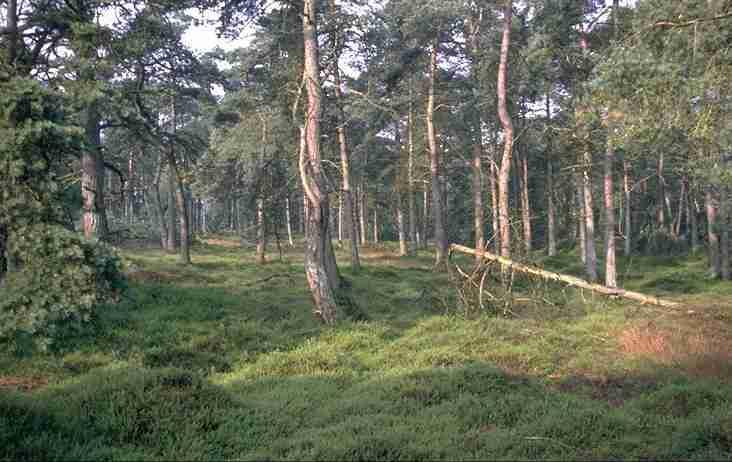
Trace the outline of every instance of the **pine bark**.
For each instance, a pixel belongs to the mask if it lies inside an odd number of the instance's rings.
[[[498,197],[500,244],[500,256],[510,259],[511,253],[510,220],[509,203],[509,185],[511,162],[513,146],[513,125],[507,107],[507,93],[508,59],[512,18],[512,0],[506,0],[504,11],[503,28],[497,84],[498,114],[504,133],[504,148],[498,178]]]
[[[101,150],[100,115],[96,102],[91,102],[85,111],[85,138],[88,145],[82,154],[81,166],[82,170],[81,175],[83,214],[83,224],[84,234],[87,239],[97,239],[104,240],[108,233],[107,219],[105,210],[104,189],[104,168]]]
[[[315,306],[314,315],[326,324],[334,324],[338,318],[338,308],[334,294],[340,285],[340,279],[335,261],[329,229],[329,216],[330,209],[321,165],[320,142],[320,121],[322,114],[322,93],[320,79],[319,54],[317,36],[317,0],[304,0],[303,7],[304,71],[305,86],[307,93],[306,123],[301,132],[300,173],[308,204],[308,221],[306,226],[305,271]]]
[[[408,154],[407,185],[407,195],[409,222],[409,230],[410,252],[414,252],[420,245],[420,237],[417,228],[417,217],[415,200],[414,171],[415,164],[414,141],[414,116],[412,88],[413,83],[410,79],[410,85],[409,89],[410,93],[408,121]]]
[[[597,281],[597,260],[595,246],[595,223],[593,206],[592,187],[591,169],[592,161],[590,153],[586,149],[583,155],[584,163],[582,177],[585,226],[585,233],[586,243],[585,247],[586,257],[585,265],[588,279],[593,282]]]
[[[437,57],[438,43],[436,40],[431,47],[429,65],[429,86],[426,113],[427,134],[430,156],[430,166],[433,212],[433,217],[435,237],[435,267],[442,266],[447,264],[447,238],[444,217],[442,194],[442,189],[440,181],[441,171],[441,161],[434,123],[435,99],[435,93],[437,66]]]
[[[587,261],[587,251],[586,224],[585,215],[584,192],[582,176],[581,172],[577,171],[575,175],[576,193],[576,200],[578,215],[577,225],[579,238],[581,260],[585,265]]]
[[[604,198],[605,220],[605,285],[612,288],[617,287],[616,253],[615,238],[615,220],[614,197],[613,167],[615,159],[615,152],[610,139],[607,142],[604,163]],[[609,123],[609,132],[613,126]]]

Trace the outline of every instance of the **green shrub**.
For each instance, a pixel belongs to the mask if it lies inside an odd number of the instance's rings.
[[[86,240],[81,236],[55,225],[37,224],[20,229],[11,236],[9,252],[17,262],[17,268],[9,273],[0,287],[0,340],[9,341],[15,344],[16,349],[22,350],[33,345],[45,349],[61,336],[66,335],[91,321],[95,311],[100,305],[116,301],[124,288],[125,282],[121,269],[121,259],[111,248],[100,242]]]

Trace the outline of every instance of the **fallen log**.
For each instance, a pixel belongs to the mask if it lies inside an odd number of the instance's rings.
[[[540,277],[545,280],[562,282],[570,286],[586,289],[609,296],[616,296],[640,302],[646,304],[650,304],[665,307],[680,307],[679,303],[619,288],[612,288],[599,284],[591,283],[580,278],[574,276],[553,272],[530,266],[518,263],[512,260],[484,251],[474,249],[456,244],[452,244],[450,250],[470,255],[482,257],[484,259],[500,263],[504,267],[511,268],[523,273],[534,275]]]

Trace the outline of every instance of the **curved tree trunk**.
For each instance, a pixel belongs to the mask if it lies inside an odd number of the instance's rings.
[[[302,17],[304,45],[304,76],[307,93],[306,123],[301,132],[300,173],[302,184],[307,196],[308,218],[306,226],[305,271],[315,306],[314,315],[327,324],[334,324],[339,316],[335,295],[340,283],[329,231],[329,215],[330,209],[321,165],[320,148],[320,120],[322,113],[322,97],[321,92],[317,35],[317,17],[316,0],[304,0]]]
[[[510,37],[512,18],[512,0],[506,0],[503,13],[504,19],[497,84],[498,114],[504,133],[504,148],[498,176],[498,199],[500,242],[500,256],[510,259],[511,253],[510,221],[509,204],[509,183],[513,144],[513,125],[507,107],[507,90],[508,56],[510,45]]]

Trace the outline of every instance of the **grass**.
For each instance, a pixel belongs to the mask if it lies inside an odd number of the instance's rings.
[[[0,352],[0,459],[289,459],[293,460],[496,459],[732,459],[732,357],[728,332],[732,319],[732,287],[705,278],[702,258],[638,258],[620,261],[622,280],[626,287],[681,300],[684,310],[660,310],[548,287],[555,305],[530,301],[515,306],[512,317],[490,315],[460,316],[446,275],[432,273],[430,254],[398,259],[391,244],[364,249],[364,270],[352,275],[345,254],[339,253],[343,274],[352,283],[352,296],[369,319],[325,329],[313,319],[299,252],[289,251],[284,260],[256,266],[253,252],[219,241],[196,248],[193,267],[178,267],[176,257],[153,250],[131,249],[124,252],[135,268],[128,300],[101,313],[95,333],[68,341],[55,354],[20,357]],[[576,256],[568,252],[541,262],[545,267],[577,272]]]

